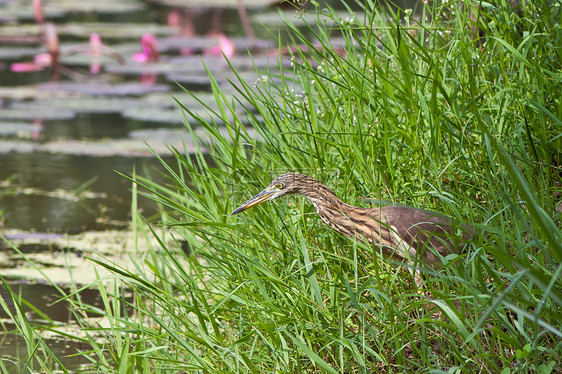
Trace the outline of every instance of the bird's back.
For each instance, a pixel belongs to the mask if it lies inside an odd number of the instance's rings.
[[[459,244],[472,236],[472,230],[468,226],[455,224],[451,218],[429,211],[401,206],[385,206],[380,208],[370,209],[374,217],[380,217],[381,222],[388,224],[392,234],[392,246],[401,252],[405,257],[406,251],[411,258],[421,255],[420,259],[427,264],[434,264],[440,262],[439,257],[435,252],[442,256],[459,252]]]
[[[322,207],[316,210],[324,222],[347,237],[354,238],[362,242],[378,246],[386,256],[394,258],[414,260],[418,257],[425,263],[430,265],[439,263],[439,257],[435,252],[443,256],[453,253],[458,253],[458,242],[469,239],[471,232],[470,228],[457,225],[449,218],[439,214],[419,209],[402,206],[384,206],[376,208],[364,208],[356,207],[343,203],[339,203],[336,209],[326,209]],[[457,235],[457,231],[462,232],[461,236]]]

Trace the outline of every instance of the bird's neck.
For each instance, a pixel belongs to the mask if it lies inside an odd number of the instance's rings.
[[[321,184],[317,184],[314,189],[307,190],[301,191],[301,194],[309,199],[309,201],[315,206],[317,213],[326,209],[339,211],[338,210],[348,205],[341,201],[331,189]]]
[[[324,223],[345,236],[350,238],[355,237],[359,240],[365,242],[370,241],[374,238],[365,238],[360,229],[364,225],[368,223],[374,224],[366,213],[366,209],[354,207],[341,201],[332,190],[325,186],[319,184],[318,190],[311,193],[301,193],[310,200],[315,207],[317,213]]]
[[[308,191],[308,193],[302,193],[314,206],[318,215],[321,217],[324,222],[331,226],[331,222],[338,216],[338,218],[344,219],[344,217],[348,217],[350,212],[356,208],[341,201],[331,189],[323,185],[318,185],[314,191]]]

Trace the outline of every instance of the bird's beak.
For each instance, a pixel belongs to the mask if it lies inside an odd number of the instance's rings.
[[[279,190],[274,187],[270,189],[265,189],[247,201],[232,212],[231,216],[242,212],[252,207],[260,204],[273,198]]]

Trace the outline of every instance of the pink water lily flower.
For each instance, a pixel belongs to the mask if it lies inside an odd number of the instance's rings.
[[[147,62],[155,62],[159,60],[159,53],[156,38],[151,34],[147,33],[142,36],[140,41],[141,45],[142,53],[137,53],[132,56],[133,61],[142,63]]]

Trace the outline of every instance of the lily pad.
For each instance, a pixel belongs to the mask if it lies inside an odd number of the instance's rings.
[[[147,63],[143,64],[133,63],[129,63],[122,65],[114,63],[106,65],[105,70],[111,73],[128,75],[153,74],[167,75],[170,79],[174,80],[178,79],[184,81],[192,78],[191,82],[202,84],[204,82],[208,81],[206,68],[218,79],[232,73],[229,61],[238,71],[261,69],[269,69],[270,65],[277,67],[278,65],[277,57],[264,55],[252,57],[240,55],[231,57],[228,61],[222,56],[183,56],[167,58],[157,63]],[[285,66],[290,66],[290,61],[286,59],[282,61]]]
[[[178,51],[185,49],[191,49],[196,52],[202,51],[219,44],[219,40],[218,37],[208,36],[184,36],[179,35],[175,36],[157,38],[158,47],[161,52]],[[247,38],[229,38],[236,50],[241,51],[247,50],[251,48],[265,49],[276,48],[277,44],[272,42],[271,40],[257,39],[254,42]]]
[[[203,106],[190,94],[183,92],[174,92],[170,93],[157,93],[146,95],[143,100],[148,105],[163,107],[179,107],[176,100],[184,106],[188,108],[203,108]],[[213,93],[201,91],[202,92],[194,92],[194,94],[198,99],[202,101],[211,108],[218,108]]]
[[[237,8],[237,0],[191,0],[186,2],[185,0],[151,0],[154,2],[160,3],[169,6],[173,7],[190,8],[199,8],[203,7],[208,8]],[[279,3],[279,0],[244,0],[244,7],[253,9],[258,8],[263,8]]]
[[[0,153],[5,153],[16,152],[20,153],[43,152],[72,155],[97,156],[119,156],[154,157],[147,144],[160,155],[171,155],[168,145],[172,145],[179,149],[183,149],[184,143],[188,152],[195,152],[196,148],[187,131],[184,131],[184,136],[178,136],[170,141],[165,141],[161,139],[151,140],[146,140],[140,137],[128,139],[104,140],[63,140],[50,142],[42,144],[26,141],[4,140],[0,139]]]
[[[169,144],[176,144],[178,140],[190,135],[185,128],[179,129],[160,128],[158,129],[135,130],[130,133],[130,137],[136,139],[142,139],[161,140]],[[206,130],[200,128],[195,130],[195,134],[204,142],[209,142],[210,140],[207,135]],[[218,130],[224,137],[229,137],[227,127],[219,127]],[[255,137],[256,131],[251,128],[247,130],[250,137]],[[189,144],[193,143],[190,139]]]
[[[51,93],[42,91],[38,91],[37,86],[28,86],[8,87],[4,87],[0,86],[0,99],[21,100],[40,97],[50,97],[54,95]]]
[[[24,153],[31,153],[37,149],[37,144],[28,141],[14,140],[6,140],[0,139],[0,154],[4,154],[13,152]]]
[[[174,81],[184,85],[197,84],[202,85],[200,84],[206,83],[210,84],[210,79],[205,75],[200,75],[196,76],[194,75],[178,74],[169,78],[174,80]],[[238,78],[235,73],[231,71],[221,72],[216,72],[212,71],[213,76],[222,89],[231,87],[229,81],[233,81],[237,82]],[[238,76],[246,82],[250,83],[258,81],[259,74],[254,71],[238,71]]]
[[[31,103],[25,103],[25,105],[42,106],[61,107],[72,110],[78,113],[118,113],[130,107],[143,106],[143,99],[139,98],[123,98],[119,97],[115,98],[98,97],[66,98],[40,99],[36,100]]]
[[[29,137],[32,132],[38,127],[30,123],[22,122],[0,122],[0,136],[5,135],[14,135],[20,137]]]
[[[46,19],[59,18],[71,13],[91,13],[110,14],[134,12],[143,8],[143,4],[137,1],[125,0],[107,0],[85,1],[63,0],[51,0],[42,8]],[[0,14],[5,17],[13,21],[18,20],[22,21],[27,20],[34,20],[33,13],[30,2],[14,1],[4,3],[0,3]]]
[[[38,89],[43,91],[76,93],[80,94],[97,95],[120,96],[142,95],[153,92],[162,92],[170,90],[168,86],[160,84],[148,85],[140,83],[122,83],[118,84],[100,83],[63,82],[50,82],[46,83],[38,84]]]
[[[9,2],[9,3],[0,5],[0,14],[10,22],[25,21],[33,21],[34,19],[33,13],[30,2],[15,2]],[[46,18],[50,19],[59,18],[63,16],[62,12],[52,9],[44,9],[44,14]]]
[[[0,60],[8,61],[11,60],[16,60],[21,59],[26,57],[30,57],[40,53],[41,49],[36,47],[0,47]]]
[[[204,70],[200,62],[197,66],[194,62],[192,65],[176,63],[171,63],[165,60],[155,63],[140,63],[130,62],[123,64],[112,63],[105,66],[105,71],[116,74],[129,75],[152,74],[161,75],[159,74],[166,75],[165,74],[173,76],[182,73],[192,72],[200,75]]]
[[[156,36],[167,35],[179,32],[179,28],[170,27],[165,25],[153,24],[132,23],[128,24],[118,23],[69,23],[56,28],[60,35],[68,35],[77,37],[81,36],[88,38],[93,33],[98,33],[102,39],[107,38],[139,38],[147,32]]]
[[[61,55],[60,59],[62,65],[89,66],[94,61],[101,65],[112,64],[130,60],[131,55],[140,51],[140,47],[138,43],[131,43],[115,45],[106,45],[112,54],[106,53],[95,57],[91,55],[89,43],[79,43],[81,44],[67,45],[61,48]]]
[[[57,24],[56,28],[59,36],[83,37],[86,41],[92,33],[98,33],[102,39],[107,38],[140,38],[143,34],[148,33],[155,35],[168,35],[179,32],[179,29],[167,26],[154,24],[129,24],[125,25],[122,23],[70,23],[66,24]],[[36,24],[9,24],[0,27],[0,35],[7,36],[38,36],[42,35],[42,30],[40,26]]]
[[[144,5],[140,1],[126,0],[106,0],[86,1],[64,0],[51,0],[45,10],[48,11],[53,11],[65,14],[74,13],[91,13],[106,14],[127,13],[136,11],[144,8]]]
[[[173,35],[175,36],[163,37],[157,39],[158,48],[160,52],[178,51],[189,48],[195,51],[198,51],[209,48],[215,45],[218,45],[219,41],[217,37],[209,36],[191,36]]]
[[[229,63],[238,70],[254,70],[257,68],[267,68],[271,66],[278,67],[278,58],[274,56],[262,55],[255,55],[251,57],[247,55],[235,55],[227,59],[221,55],[210,55],[206,56],[182,56],[170,58],[167,62],[171,64],[188,64],[195,67],[204,68],[201,62],[202,60],[209,70],[214,71],[222,71],[231,70]],[[290,66],[290,61],[285,61],[286,66]]]
[[[174,124],[178,125],[183,123],[183,116],[179,108],[168,108],[170,109],[150,107],[133,107],[126,110],[122,113],[123,117],[140,121],[151,122],[163,123],[170,124]]]
[[[129,137],[132,139],[139,139],[143,140],[149,139],[152,141],[158,140],[173,144],[177,143],[178,139],[185,138],[190,136],[189,132],[183,127],[179,129],[163,128],[149,129],[135,130],[130,132]]]
[[[39,147],[41,151],[60,154],[84,155],[99,156],[123,156],[146,157],[152,157],[153,155],[147,144],[156,152],[161,155],[167,155],[171,154],[167,143],[161,140],[152,141],[146,141],[142,139],[115,139],[117,140],[97,141],[75,140],[56,141],[44,144]],[[195,147],[187,132],[184,141],[189,152],[195,152]],[[181,139],[176,138],[173,145],[180,148],[182,145]]]
[[[275,27],[282,28],[286,27],[287,22],[288,23],[298,27],[303,27],[307,25],[314,25],[319,22],[330,27],[336,25],[336,19],[347,19],[352,17],[361,19],[365,16],[361,13],[351,14],[346,11],[336,11],[334,14],[336,18],[334,20],[333,18],[321,15],[317,15],[314,13],[305,13],[297,15],[293,12],[288,11],[284,13],[274,12],[268,12],[252,15],[252,22],[261,23],[265,25],[269,28]]]
[[[69,109],[61,107],[41,106],[35,105],[32,103],[16,103],[10,108],[0,110],[0,119],[7,119],[30,120],[38,119],[49,120],[66,120],[74,118],[76,113]]]

